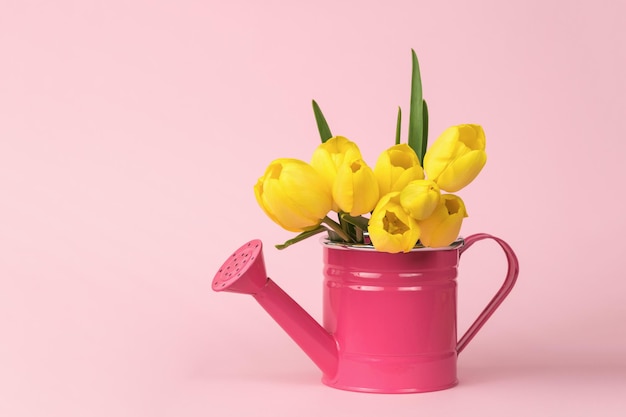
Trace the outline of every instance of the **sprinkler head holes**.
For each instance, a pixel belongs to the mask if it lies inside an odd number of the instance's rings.
[[[213,291],[226,291],[253,294],[257,292],[265,285],[267,278],[262,251],[262,242],[256,239],[250,241],[243,245],[230,256],[219,269],[214,278],[212,284]]]

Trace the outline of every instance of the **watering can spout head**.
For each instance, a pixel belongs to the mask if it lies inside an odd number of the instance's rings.
[[[273,281],[267,275],[262,250],[262,242],[256,238],[243,245],[226,260],[213,279],[212,286],[214,291],[225,291],[252,295],[256,300],[305,352],[326,375],[334,375],[336,371],[338,354],[336,340]]]
[[[253,295],[260,291],[266,284],[268,280],[262,250],[262,242],[257,239],[250,241],[243,245],[228,258],[216,274],[213,280],[212,287],[214,291],[224,291],[247,294]]]

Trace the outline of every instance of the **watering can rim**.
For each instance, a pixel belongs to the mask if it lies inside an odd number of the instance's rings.
[[[320,243],[324,246],[332,249],[347,250],[372,251],[377,251],[372,244],[364,244],[350,243],[339,241],[333,241],[326,237],[320,238]],[[447,251],[445,250],[456,250],[464,246],[465,242],[464,237],[459,237],[449,245],[444,247],[438,247],[434,248],[430,247],[426,247],[419,244],[409,251],[410,252]]]

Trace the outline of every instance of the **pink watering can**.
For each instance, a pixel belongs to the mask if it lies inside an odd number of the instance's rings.
[[[387,393],[427,392],[449,388],[457,384],[456,369],[457,356],[467,345],[510,292],[518,276],[518,261],[511,247],[501,239],[485,234],[475,234],[444,248],[417,248],[407,253],[390,254],[365,246],[351,246],[327,241],[323,243],[324,265],[324,327],[320,325],[266,275],[261,241],[253,240],[243,245],[224,263],[215,276],[211,287],[216,291],[228,291],[252,295],[304,351],[323,372],[322,382],[331,387],[353,391]],[[476,242],[484,239],[494,239],[503,250],[508,263],[508,270],[503,285],[466,333],[457,342],[456,307],[457,269],[460,256]]]

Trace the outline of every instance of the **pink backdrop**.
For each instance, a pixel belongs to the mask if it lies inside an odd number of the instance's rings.
[[[622,269],[625,206],[622,197],[626,143],[620,128],[626,115],[625,2],[613,1],[429,1],[335,1],[296,2],[264,1],[55,1],[1,0],[0,19],[0,416],[135,416],[454,415],[616,415],[626,414],[626,282]],[[411,47],[418,51],[431,117],[431,139],[451,124],[480,123],[487,133],[489,162],[477,180],[461,193],[470,214],[462,233],[487,232],[503,237],[516,249],[522,266],[517,287],[459,359],[460,386],[443,392],[398,396],[355,394],[321,386],[318,369],[249,297],[211,292],[210,281],[225,257],[247,239],[262,238],[269,275],[318,319],[321,314],[321,249],[314,239],[280,253],[271,246],[292,236],[269,221],[255,203],[251,187],[270,160],[281,156],[307,159],[319,142],[309,101],[318,100],[333,130],[358,142],[368,163],[393,142],[396,106],[408,109]],[[464,259],[459,280],[459,328],[465,329],[497,288],[505,268],[496,245],[479,244]]]

